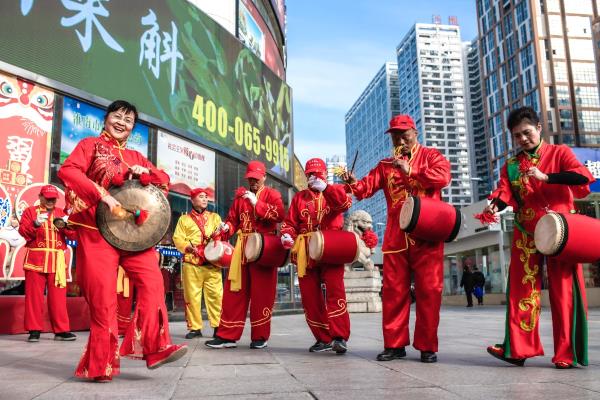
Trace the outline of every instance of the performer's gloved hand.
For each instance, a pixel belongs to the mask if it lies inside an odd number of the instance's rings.
[[[255,206],[257,203],[257,199],[256,194],[250,191],[248,191],[241,197],[248,199],[253,206]]]
[[[39,214],[38,214],[34,224],[35,225],[38,227],[44,224],[48,219],[48,214],[46,213],[41,213]]]
[[[150,172],[151,171],[147,168],[139,165],[134,165],[129,168],[129,172],[130,170],[132,174],[138,176],[144,174],[149,174]]]
[[[326,189],[327,185],[327,182],[313,175],[308,179],[308,184],[310,188],[320,192],[322,192]]]
[[[290,249],[294,246],[294,239],[288,234],[286,233],[281,236],[281,242],[284,248],[289,250]]]
[[[227,223],[223,222],[222,221],[218,227],[218,232],[221,233],[225,233],[229,231],[229,225]]]

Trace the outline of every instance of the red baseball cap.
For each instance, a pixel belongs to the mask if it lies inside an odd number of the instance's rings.
[[[415,123],[411,116],[406,114],[404,114],[395,116],[390,120],[389,124],[390,126],[386,133],[397,131],[405,131],[409,129],[416,129]]]
[[[266,168],[265,166],[262,162],[255,160],[249,162],[246,170],[245,179],[250,178],[259,179],[263,178],[266,174]]]
[[[41,189],[39,194],[46,198],[47,199],[55,199],[59,197],[59,193],[56,187],[52,185],[46,185],[41,188]]]
[[[195,198],[197,196],[202,193],[206,194],[209,198],[211,193],[211,189],[207,187],[205,188],[200,187],[191,190],[190,195],[191,199]]]
[[[313,159],[309,159],[306,163],[305,170],[305,174],[307,175],[310,173],[325,173],[327,172],[327,168],[326,164],[322,159],[318,158],[311,158]]]

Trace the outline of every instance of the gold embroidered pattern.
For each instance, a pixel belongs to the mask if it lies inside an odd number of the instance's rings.
[[[516,247],[522,251],[520,259],[523,264],[525,274],[522,279],[522,284],[525,285],[529,284],[531,287],[530,295],[520,300],[518,304],[520,310],[524,312],[530,311],[529,321],[525,320],[520,320],[520,328],[527,332],[531,332],[535,329],[540,313],[540,293],[536,288],[536,277],[539,272],[539,266],[535,264],[530,266],[531,255],[536,253],[535,242],[532,240],[528,241],[528,235],[523,232],[523,238],[516,241]]]
[[[330,312],[328,312],[328,317],[331,318],[337,317],[343,315],[347,313],[346,302],[344,299],[338,299],[337,304],[339,308]]]
[[[516,217],[517,218],[517,222],[521,223],[533,220],[534,219],[536,214],[534,210],[531,208],[525,208],[519,210]]]
[[[264,317],[258,320],[254,321],[251,320],[251,326],[254,327],[258,326],[263,325],[270,322],[272,313],[270,309],[266,307],[265,306],[262,313]]]

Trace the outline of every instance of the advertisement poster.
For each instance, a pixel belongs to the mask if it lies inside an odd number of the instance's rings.
[[[32,183],[47,182],[49,170],[50,145],[53,119],[54,93],[46,89],[16,77],[0,73],[0,183],[8,194],[13,210],[15,199],[22,189]],[[5,198],[2,206],[5,211],[7,206]]]
[[[288,182],[292,180],[293,168],[292,95],[290,87],[233,35],[190,2],[178,0],[130,0],[126,1],[32,1],[0,1],[0,14],[4,17],[0,29],[0,59],[5,63],[103,99],[125,99],[136,105],[141,113],[199,137],[227,153],[246,161],[258,159],[266,164],[269,172]]]
[[[281,78],[285,78],[285,72],[282,60],[278,50],[277,45],[261,14],[254,4],[252,0],[240,0],[239,7],[239,29],[238,34],[240,41],[250,48],[265,64]]]
[[[160,150],[157,154],[157,167],[165,171],[170,177],[171,181],[170,190],[176,192],[186,195],[190,194],[191,189],[201,187],[206,188],[210,188],[209,201],[215,202],[215,191],[216,169],[215,152],[188,141],[163,132],[159,130],[158,135],[157,145]]]
[[[105,114],[105,110],[88,104],[66,96],[64,98],[61,144],[60,165],[69,156],[75,147],[82,139],[93,136],[97,136],[102,132]],[[147,126],[137,123],[134,128],[127,142],[127,148],[141,152],[146,158],[148,155],[148,141],[149,131]]]
[[[600,193],[600,149],[594,148],[581,148],[573,147],[572,149],[576,156],[578,160],[588,168],[590,172],[596,179],[596,181],[590,185],[591,192]]]

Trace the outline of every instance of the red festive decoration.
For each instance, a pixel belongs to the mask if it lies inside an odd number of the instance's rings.
[[[140,183],[144,186],[146,186],[152,183],[152,179],[151,175],[146,173],[142,173],[141,175],[140,173],[139,179]]]
[[[119,187],[123,185],[125,180],[123,175],[121,174],[117,174],[115,175],[114,175],[111,181],[111,185]]]
[[[493,214],[485,212],[484,213],[474,214],[473,216],[480,221],[482,225],[488,225],[495,224],[499,222],[499,218],[497,214]]]
[[[371,248],[372,249],[376,247],[378,242],[378,237],[376,233],[372,230],[367,230],[363,232],[362,239],[367,247]]]
[[[143,224],[147,219],[149,215],[148,211],[143,209],[136,209],[134,213],[134,216],[135,224],[139,226]]]
[[[519,171],[523,174],[527,173],[531,168],[535,166],[535,165],[531,160],[529,157],[520,157],[519,164]]]

